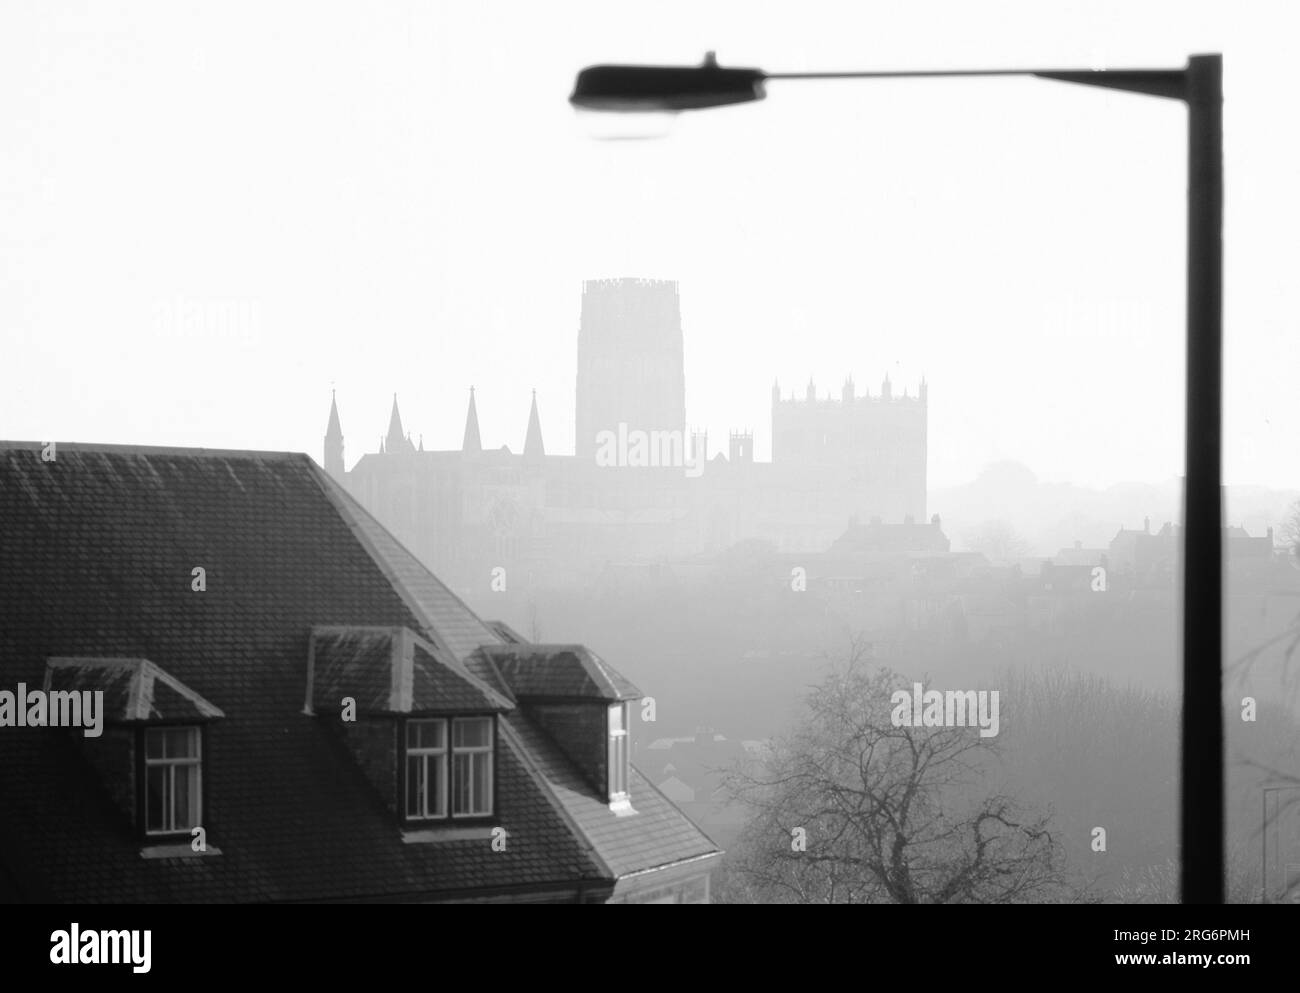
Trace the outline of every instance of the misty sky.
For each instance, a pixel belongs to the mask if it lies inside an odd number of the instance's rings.
[[[1225,53],[1226,184],[1227,481],[1293,487],[1300,425],[1297,252],[1300,138],[1292,122],[1294,41],[1300,19],[1287,3],[610,3],[40,3],[29,0],[0,8],[0,437],[307,451],[319,458],[332,384],[338,389],[349,463],[377,446],[396,390],[407,425],[429,447],[459,446],[469,385],[476,385],[484,445],[522,448],[531,388],[537,388],[547,450],[571,453],[576,335],[582,279],[626,275],[680,279],[685,323],[688,419],[724,445],[729,427],[753,428],[758,458],[768,457],[770,384],[837,392],[846,373],[875,393],[886,370],[898,389],[929,379],[931,485],[962,483],[995,459],[1022,460],[1044,479],[1093,485],[1166,479],[1182,470],[1185,112],[1176,102],[1033,80],[771,83],[767,102],[682,118],[671,136],[655,142],[593,142],[565,103],[576,69],[598,61],[696,62],[711,48],[723,63],[778,70],[871,68],[1181,66],[1190,52]]]

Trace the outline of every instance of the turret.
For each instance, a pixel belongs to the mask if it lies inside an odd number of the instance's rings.
[[[708,460],[708,435],[707,430],[691,429],[691,459],[702,466]]]
[[[731,464],[744,463],[753,463],[753,450],[752,445],[753,439],[752,432],[729,432],[729,452],[728,459]]]

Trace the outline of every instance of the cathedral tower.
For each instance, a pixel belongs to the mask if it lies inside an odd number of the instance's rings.
[[[685,437],[685,388],[683,341],[678,285],[675,281],[629,278],[584,281],[579,332],[576,395],[576,455],[589,460],[595,456],[597,434],[603,431],[618,432],[621,422],[630,431],[679,431]]]

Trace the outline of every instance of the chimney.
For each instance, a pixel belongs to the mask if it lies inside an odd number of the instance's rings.
[[[1144,533],[1150,534],[1150,520],[1149,516],[1144,518]]]

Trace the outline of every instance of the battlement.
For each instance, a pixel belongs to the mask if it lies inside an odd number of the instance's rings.
[[[782,397],[778,380],[774,382],[772,390],[772,407],[785,406],[826,409],[851,407],[885,403],[924,404],[928,403],[928,385],[922,376],[917,394],[911,397],[905,387],[902,396],[894,394],[892,384],[886,376],[877,395],[873,396],[868,392],[857,394],[851,377],[846,379],[837,398],[828,393],[821,397],[817,396],[814,382],[810,379],[801,399],[792,389],[788,398]]]
[[[860,395],[848,400],[836,397],[828,397],[800,398],[795,396],[785,397],[773,397],[773,403],[785,406],[832,408],[871,404],[881,404],[919,405],[929,402],[925,395],[905,395],[888,397],[865,395]]]
[[[660,279],[644,277],[607,277],[598,279],[584,280],[582,286],[584,296],[605,293],[617,293],[624,292],[630,288],[669,291],[675,298],[679,293],[679,285],[676,280]]]

